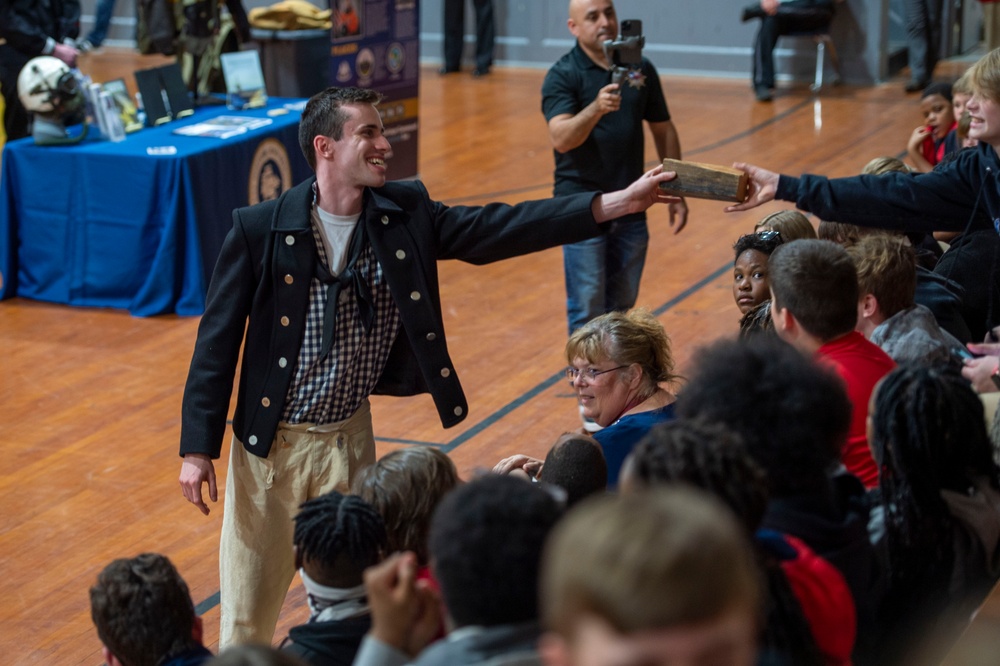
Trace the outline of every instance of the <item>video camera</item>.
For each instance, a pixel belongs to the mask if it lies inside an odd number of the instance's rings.
[[[637,69],[641,66],[642,58],[642,49],[646,40],[642,34],[642,20],[628,19],[621,22],[619,36],[614,40],[606,40],[603,44],[604,53],[612,69],[612,82],[620,85],[630,69]]]

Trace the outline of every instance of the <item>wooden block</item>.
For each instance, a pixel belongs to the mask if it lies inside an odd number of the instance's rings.
[[[677,175],[676,179],[660,184],[661,189],[673,195],[680,196],[727,201],[742,203],[746,197],[749,177],[742,171],[728,167],[671,159],[663,159],[664,171],[675,171]]]

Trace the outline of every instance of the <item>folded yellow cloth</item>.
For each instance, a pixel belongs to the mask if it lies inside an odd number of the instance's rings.
[[[271,30],[332,29],[331,17],[332,13],[330,9],[323,10],[304,0],[283,0],[270,6],[251,9],[248,17],[252,27]]]

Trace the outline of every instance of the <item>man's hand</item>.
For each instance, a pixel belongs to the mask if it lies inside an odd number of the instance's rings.
[[[66,44],[56,43],[53,50],[52,55],[62,61],[71,68],[75,67],[77,58],[79,51],[76,49]]]
[[[601,116],[617,111],[621,108],[621,103],[620,84],[612,83],[602,87],[593,102],[596,111]]]
[[[543,461],[521,454],[517,454],[499,461],[492,470],[494,474],[503,475],[508,475],[515,471],[523,471],[526,476],[531,477],[536,477],[543,465]]]
[[[773,16],[777,14],[780,3],[780,0],[761,0],[761,7],[768,15]]]
[[[686,227],[688,216],[688,208],[685,200],[682,197],[679,201],[668,204],[669,216],[669,225],[674,228],[675,235]]]
[[[594,198],[591,206],[596,222],[601,223],[616,219],[628,214],[642,212],[646,210],[655,203],[676,203],[683,200],[679,197],[671,195],[659,188],[660,183],[672,180],[676,177],[676,172],[664,172],[662,164],[648,171],[625,189],[599,195]]]
[[[441,624],[440,600],[427,583],[415,580],[418,566],[416,556],[412,551],[394,554],[376,566],[365,569],[364,582],[372,616],[372,637],[414,658],[435,636]]]
[[[746,163],[734,163],[732,167],[744,171],[749,177],[749,182],[747,198],[743,203],[732,205],[725,208],[725,212],[737,212],[751,209],[768,202],[774,200],[780,175]]]
[[[213,503],[218,501],[216,478],[213,462],[209,456],[204,454],[186,454],[183,459],[182,467],[179,480],[184,497],[190,502],[196,505],[204,515],[208,515],[210,510],[203,500],[202,491],[202,484],[207,481],[210,499]]]

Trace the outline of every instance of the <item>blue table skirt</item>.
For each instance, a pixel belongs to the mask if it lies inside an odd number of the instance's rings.
[[[232,224],[232,209],[250,204],[250,197],[262,191],[262,169],[269,173],[268,185],[275,185],[275,174],[282,176],[281,189],[287,189],[312,174],[297,144],[299,110],[273,117],[271,124],[228,139],[174,135],[172,130],[220,115],[267,116],[267,111],[298,100],[271,99],[267,108],[236,113],[221,107],[202,107],[191,117],[132,134],[121,144],[102,140],[96,127],[81,145],[37,147],[30,138],[9,143],[3,152],[0,182],[0,299],[15,296],[70,305],[123,308],[140,317],[168,313],[194,316],[203,312],[206,287],[224,238]],[[146,148],[175,146],[175,155],[149,155]]]

